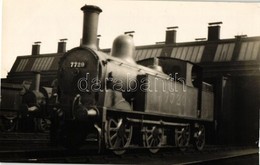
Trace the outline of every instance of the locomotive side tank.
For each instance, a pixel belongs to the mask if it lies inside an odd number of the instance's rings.
[[[129,147],[134,146],[145,147],[154,153],[166,145],[176,146],[183,150],[188,146],[190,141],[194,142],[196,148],[200,150],[205,146],[205,124],[209,123],[214,119],[210,116],[200,114],[212,114],[213,109],[210,109],[210,105],[206,105],[208,113],[202,112],[202,83],[201,79],[195,76],[200,74],[199,70],[191,63],[170,58],[166,59],[157,58],[149,59],[147,63],[142,65],[137,64],[133,59],[133,54],[135,49],[132,37],[127,35],[121,35],[114,40],[111,56],[99,51],[96,45],[98,21],[98,16],[102,11],[99,7],[86,5],[80,9],[84,11],[84,20],[82,44],[78,47],[71,50],[64,54],[60,61],[58,73],[58,91],[60,105],[60,109],[63,113],[57,131],[57,137],[66,147],[75,148],[81,146],[89,135],[96,134],[99,148],[111,149],[116,154],[123,154]],[[173,76],[180,72],[180,80]],[[209,98],[208,101],[214,101]]]

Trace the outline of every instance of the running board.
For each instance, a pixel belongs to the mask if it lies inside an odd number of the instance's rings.
[[[137,119],[130,118],[126,118],[127,121],[134,123],[150,124],[158,125],[171,126],[181,126],[185,127],[190,125],[188,124],[180,123],[166,122],[162,120],[158,121],[149,120]]]

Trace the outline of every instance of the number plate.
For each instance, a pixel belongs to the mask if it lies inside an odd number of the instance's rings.
[[[86,66],[85,62],[70,62],[70,67],[73,68],[82,68]]]

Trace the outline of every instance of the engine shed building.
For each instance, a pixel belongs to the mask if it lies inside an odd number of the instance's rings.
[[[167,29],[165,42],[162,42],[151,45],[137,46],[135,51],[134,58],[137,61],[155,57],[171,57],[188,61],[195,63],[203,67],[203,80],[214,85],[215,99],[215,112],[214,116],[215,124],[214,131],[215,133],[211,135],[215,143],[220,144],[232,144],[255,145],[259,138],[259,121],[260,99],[260,36],[255,37],[239,36],[228,39],[220,39],[220,24],[209,24],[208,31],[208,38],[190,42],[176,43],[176,29]],[[25,80],[31,81],[34,76],[34,71],[41,71],[41,85],[45,85],[50,86],[57,77],[58,62],[66,50],[66,42],[62,41],[63,43],[59,43],[58,49],[57,53],[49,54],[39,54],[39,44],[33,45],[32,51],[32,55],[24,56],[18,56],[11,70],[8,74],[6,79],[2,79],[1,82],[12,83],[21,83]],[[110,49],[102,49],[105,53],[110,53]]]
[[[220,24],[209,23],[207,39],[201,39],[191,42],[176,43],[176,30],[167,30],[165,42],[159,42],[153,45],[137,46],[134,56],[135,60],[138,61],[155,57],[170,57],[189,61],[197,64],[203,68],[203,80],[210,83],[214,86],[215,98],[215,134],[211,136],[217,144],[236,144],[256,145],[259,138],[259,122],[260,100],[260,36],[254,37],[248,37],[243,35],[228,39],[220,39]],[[105,52],[110,52],[110,50],[106,48]]]

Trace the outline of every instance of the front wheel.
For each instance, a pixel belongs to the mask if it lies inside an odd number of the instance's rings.
[[[2,116],[2,121],[1,126],[2,124],[1,130],[5,132],[10,132],[14,131],[17,124],[17,118],[14,116],[4,116],[3,118]]]
[[[128,123],[121,118],[110,118],[106,123],[106,140],[108,144],[110,149],[113,149],[113,151],[116,155],[120,155],[124,154],[126,150],[125,148],[129,147],[131,141],[133,129],[133,127]]]

